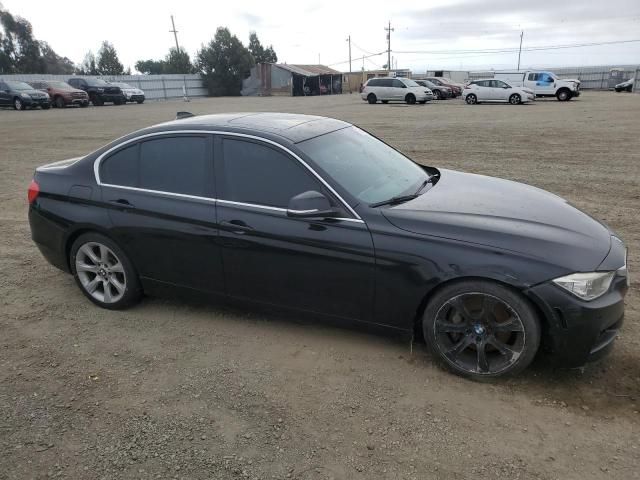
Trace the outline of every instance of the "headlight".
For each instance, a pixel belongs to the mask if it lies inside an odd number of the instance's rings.
[[[97,88],[97,92],[99,93],[103,93],[104,92],[104,88]]]
[[[557,285],[563,288],[574,295],[584,300],[589,301],[601,296],[608,290],[615,275],[615,272],[592,272],[588,273],[576,273],[552,280]]]
[[[31,96],[30,95],[25,93],[21,93],[20,95],[22,98],[31,99]]]

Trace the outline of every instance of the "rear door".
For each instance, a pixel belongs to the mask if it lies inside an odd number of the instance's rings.
[[[187,287],[201,291],[220,293],[224,291],[220,251],[217,243],[218,229],[216,224],[215,189],[213,174],[213,136],[208,134],[167,134],[148,137],[116,151],[101,161],[99,169],[103,201],[108,206],[112,225],[112,233],[121,246],[129,253],[138,272],[142,279]]]
[[[257,140],[225,135],[218,140],[216,154],[216,175],[218,195],[218,213],[225,277],[228,294],[236,298],[289,307],[335,316],[368,321],[371,317],[374,287],[374,254],[371,236],[365,223],[355,218],[312,172],[293,156],[279,147]],[[343,209],[342,218],[310,219],[289,217],[286,210],[290,199],[294,196],[310,190],[321,192],[336,206]]]
[[[492,101],[492,95],[490,85],[490,80],[484,80],[482,81],[476,81],[476,93],[479,101]]]

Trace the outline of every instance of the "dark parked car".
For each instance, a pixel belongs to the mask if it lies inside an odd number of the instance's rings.
[[[449,79],[444,77],[429,77],[425,79],[437,85],[448,87],[452,90],[453,96],[454,98],[462,95],[463,85],[453,82]]]
[[[192,116],[129,134],[85,156],[39,167],[29,188],[29,219],[33,239],[48,262],[71,274],[86,297],[99,306],[112,309],[128,307],[144,293],[184,290],[313,312],[335,319],[423,336],[438,359],[456,373],[471,377],[494,377],[520,371],[530,363],[542,345],[566,365],[578,365],[609,352],[622,324],[628,281],[625,244],[610,229],[557,196],[534,187],[502,179],[422,166],[363,130],[339,120],[304,115],[268,113]]]
[[[61,81],[40,81],[28,82],[35,89],[45,91],[49,96],[55,107],[62,108],[68,105],[78,105],[82,107],[85,107],[89,105],[89,96],[85,91],[71,87],[69,84]]]
[[[624,91],[628,92],[632,92],[633,86],[635,82],[635,78],[632,78],[624,82],[617,84],[614,88],[616,92],[620,92]]]
[[[440,100],[452,98],[453,96],[452,90],[448,87],[443,86],[441,85],[437,85],[427,80],[415,80],[415,82],[424,87],[429,88],[433,92],[434,100]]]
[[[71,78],[66,82],[71,86],[85,91],[89,96],[91,103],[95,106],[101,106],[109,102],[113,103],[120,106],[126,102],[125,96],[120,88],[112,85],[104,80],[100,79],[77,77],[75,78]]]
[[[0,106],[11,106],[16,110],[23,110],[28,107],[32,108],[39,107],[46,109],[50,109],[50,100],[48,94],[35,89],[25,82],[17,81],[0,80]]]

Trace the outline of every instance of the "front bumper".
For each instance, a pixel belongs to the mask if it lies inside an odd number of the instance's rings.
[[[599,298],[588,302],[580,299],[551,283],[545,283],[528,289],[525,293],[539,308],[546,320],[543,330],[543,346],[552,362],[561,366],[572,367],[582,366],[587,362],[596,360],[607,354],[611,350],[623,323],[624,311],[624,297],[628,289],[627,277],[616,275],[608,292]]]
[[[46,106],[45,107],[50,105],[50,99],[48,98],[31,98],[27,99],[25,98],[21,98],[21,100],[25,106],[31,107],[44,106]]]
[[[144,101],[145,99],[145,95],[135,94],[131,95],[126,96],[126,100],[129,102],[133,102]]]
[[[98,94],[98,97],[104,102],[110,102],[115,103],[120,102],[124,102],[126,101],[126,97],[122,94],[118,94],[102,93],[103,94]]]

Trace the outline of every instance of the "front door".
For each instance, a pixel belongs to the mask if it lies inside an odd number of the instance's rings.
[[[266,143],[237,137],[226,136],[218,140],[216,152],[216,172],[217,188],[219,192],[218,211],[223,262],[227,291],[232,297],[359,320],[370,321],[374,287],[374,254],[371,236],[364,222],[354,218],[345,210],[342,219],[308,219],[287,217],[286,208],[291,197],[310,190],[319,191],[326,195],[334,205],[344,207],[300,161],[280,148]]]
[[[169,285],[183,286],[205,292],[224,293],[221,257],[218,242],[214,193],[212,135],[155,135],[121,149],[102,160],[99,171],[104,205],[108,207],[112,224],[111,233],[135,262],[135,266],[142,280],[151,280]]]
[[[0,82],[0,105],[4,106],[8,105],[12,105],[12,101],[11,97],[9,93],[9,87],[4,82]]]

